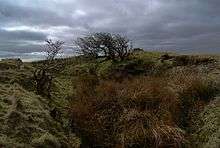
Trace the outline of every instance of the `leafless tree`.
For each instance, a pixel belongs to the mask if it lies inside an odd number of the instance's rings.
[[[115,42],[115,48],[116,56],[117,56],[122,60],[124,60],[124,58],[128,57],[131,52],[133,47],[132,46],[132,42],[131,44],[130,40],[125,37],[123,37],[119,35],[116,35],[114,36],[115,40],[116,44]]]
[[[44,50],[46,53],[46,59],[45,61],[46,65],[44,66],[49,66],[46,68],[51,68],[51,65],[57,55],[61,52],[62,48],[62,47],[64,43],[63,41],[58,41],[60,40],[56,41],[52,41],[51,39],[49,39],[45,41],[46,43],[45,48],[44,46]]]
[[[108,59],[114,60],[118,59],[123,60],[127,57],[128,57],[131,52],[132,48],[132,45],[129,39],[118,34],[105,33],[101,32],[102,33],[97,33],[91,34],[87,36],[82,38],[78,38],[74,43],[76,44],[79,49],[79,53],[80,53],[86,56],[96,58],[101,57],[105,57]]]
[[[46,44],[44,48],[44,50],[46,53],[46,59],[34,72],[34,79],[36,83],[36,89],[38,94],[44,96],[48,98],[51,98],[51,88],[53,77],[52,73],[50,72],[55,69],[56,69],[56,62],[54,62],[54,60],[59,53],[62,49],[62,47],[64,43],[63,41],[58,41],[46,40]]]
[[[98,47],[97,42],[93,36],[86,36],[88,37],[81,38],[77,38],[77,39],[75,42],[74,40],[75,46],[76,44],[79,49],[78,52],[80,54],[82,54],[89,57],[97,58],[98,57],[99,49],[99,45]]]

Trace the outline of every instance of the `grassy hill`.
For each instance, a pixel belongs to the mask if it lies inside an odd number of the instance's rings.
[[[201,56],[168,54],[156,52],[136,52],[123,61],[112,61],[101,58],[95,60],[82,57],[76,57],[64,59],[57,59],[55,62],[59,69],[51,72],[54,77],[52,85],[51,100],[45,97],[36,94],[36,86],[33,76],[33,72],[43,61],[28,63],[24,63],[18,60],[6,60],[0,61],[0,147],[81,147],[114,147],[186,147],[204,147],[217,148],[219,145],[220,127],[219,123],[220,113],[219,89],[220,75],[220,59],[216,56]]]

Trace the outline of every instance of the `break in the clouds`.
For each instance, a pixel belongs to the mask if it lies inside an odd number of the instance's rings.
[[[182,1],[178,0],[0,0],[0,58],[15,56],[20,57],[24,56],[32,58],[42,51],[42,44],[46,38],[65,40],[66,44],[65,47],[66,53],[71,53],[72,41],[77,37],[82,36],[90,32],[106,32],[119,33],[128,36],[133,42],[136,47],[152,50],[173,50],[181,52],[211,52],[213,53],[220,52],[220,0],[186,0]]]

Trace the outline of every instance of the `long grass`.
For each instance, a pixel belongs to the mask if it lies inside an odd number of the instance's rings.
[[[85,75],[78,77],[76,85],[76,92],[71,103],[70,109],[71,119],[74,131],[81,137],[83,144],[89,147],[123,147],[127,148],[140,147],[153,147],[157,148],[164,147],[182,147],[187,141],[185,132],[192,122],[194,117],[198,112],[204,106],[205,102],[209,102],[214,97],[216,90],[214,83],[198,71],[186,69],[176,68],[175,70],[171,70],[159,75],[143,76],[137,76],[131,79],[126,78],[121,81],[109,80],[101,80],[95,75]]]

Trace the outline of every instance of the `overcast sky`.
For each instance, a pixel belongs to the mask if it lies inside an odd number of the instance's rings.
[[[220,0],[0,0],[0,58],[5,57],[19,56],[29,58],[37,58],[40,54],[43,41],[48,38],[53,39],[59,39],[66,42],[65,49],[65,53],[71,53],[72,41],[77,37],[82,36],[90,32],[106,32],[119,33],[128,36],[133,42],[136,47],[140,47],[145,49],[158,50],[174,50],[182,52],[205,52],[220,53]]]

